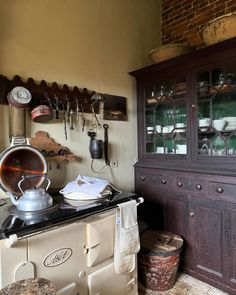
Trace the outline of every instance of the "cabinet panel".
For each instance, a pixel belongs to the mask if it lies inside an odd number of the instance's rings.
[[[225,263],[224,265],[226,253],[225,254],[226,247],[225,240],[223,234],[223,230],[225,222],[226,210],[227,209],[226,205],[220,202],[216,202],[200,199],[190,198],[189,212],[190,218],[190,229],[189,229],[194,241],[193,246],[194,260],[193,266],[195,270],[205,276],[210,277],[217,280],[222,280],[227,272],[226,267]]]

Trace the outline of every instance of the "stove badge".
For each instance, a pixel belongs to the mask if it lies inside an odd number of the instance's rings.
[[[72,253],[72,249],[68,248],[60,248],[50,253],[45,257],[43,261],[43,265],[46,267],[54,267],[59,265],[65,262],[71,257]]]

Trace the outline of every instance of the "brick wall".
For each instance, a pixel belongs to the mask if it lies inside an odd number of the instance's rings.
[[[201,29],[204,24],[213,19],[222,15],[236,11],[236,0],[168,0],[162,0],[162,44],[178,43],[182,43],[192,45],[197,48],[204,47],[205,44],[201,36]]]

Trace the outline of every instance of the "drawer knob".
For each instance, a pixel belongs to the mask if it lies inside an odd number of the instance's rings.
[[[189,215],[190,217],[194,217],[194,212],[190,212]]]
[[[182,183],[181,182],[177,182],[178,187],[182,187]]]
[[[142,181],[145,181],[146,179],[146,177],[144,176],[142,176],[140,177]]]
[[[221,187],[217,187],[216,190],[217,193],[222,194],[223,192],[223,188]]]
[[[201,184],[197,184],[196,187],[197,190],[202,190],[202,185]]]
[[[162,179],[161,182],[162,184],[166,184],[166,180],[164,179]]]

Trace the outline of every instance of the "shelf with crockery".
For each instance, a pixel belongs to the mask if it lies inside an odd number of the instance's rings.
[[[231,157],[236,155],[236,78],[235,80],[236,72],[236,68],[232,68],[229,64],[228,66],[211,70],[198,74],[197,100],[198,120],[197,125],[198,123],[197,151],[198,155],[217,156]]]
[[[181,78],[177,80],[168,80],[150,84],[145,86],[146,103],[145,106],[145,136],[146,154],[168,154],[172,155],[181,154],[186,154],[187,149],[186,136],[186,123],[187,119],[186,100],[186,82]],[[182,144],[183,147],[181,151]]]
[[[156,125],[154,129],[154,127],[147,127],[146,136],[146,150],[148,153],[163,154],[173,154],[171,155],[180,154],[187,154],[186,131],[184,123],[176,123],[175,126],[171,125],[162,127],[161,125]]]

